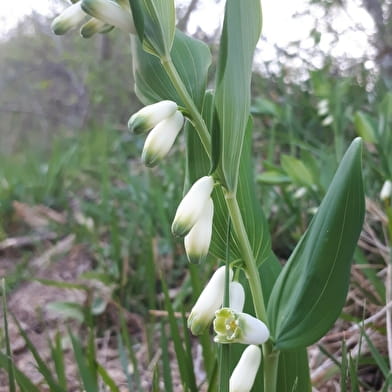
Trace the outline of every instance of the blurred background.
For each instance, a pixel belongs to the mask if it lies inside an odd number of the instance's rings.
[[[60,38],[51,32],[50,25],[54,17],[70,4],[65,1],[37,1],[0,2],[0,276],[6,276],[10,298],[9,307],[25,324],[39,346],[39,336],[57,316],[74,321],[79,327],[94,320],[95,334],[102,339],[110,328],[119,328],[118,312],[122,311],[138,346],[132,364],[148,369],[140,373],[142,390],[151,384],[153,370],[148,370],[163,298],[161,280],[163,273],[177,312],[189,308],[198,292],[196,276],[204,281],[210,273],[209,268],[189,273],[181,242],[171,236],[170,225],[183,189],[184,141],[181,136],[167,159],[153,171],[142,167],[139,158],[143,144],[142,138],[129,134],[126,126],[129,116],[141,106],[133,91],[130,45],[127,36],[116,30],[84,40],[76,30]],[[252,111],[255,117],[254,158],[258,194],[272,231],[273,248],[284,263],[308,225],[327,188],[345,149],[357,134],[365,139],[364,169],[367,198],[367,216],[352,271],[352,284],[344,313],[330,337],[310,350],[312,376],[316,387],[326,391],[340,385],[335,375],[351,378],[341,370],[347,348],[341,347],[342,331],[382,310],[388,302],[387,266],[390,255],[386,233],[387,217],[379,193],[385,181],[392,178],[392,2],[388,0],[263,0],[263,34],[256,50],[252,91]],[[176,1],[178,28],[208,43],[216,60],[224,5],[220,0]],[[379,390],[388,376],[385,312],[376,321],[378,327],[367,332],[375,344],[362,347],[358,336],[349,344],[354,357],[361,357],[360,383],[365,390]],[[20,357],[18,365],[29,372],[28,359]],[[45,310],[37,317],[37,307],[42,306]],[[83,279],[83,287],[71,286]],[[37,306],[22,306],[26,301]]]

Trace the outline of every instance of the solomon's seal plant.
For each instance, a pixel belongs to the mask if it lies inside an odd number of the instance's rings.
[[[215,79],[206,89],[212,57],[208,45],[175,29],[175,2],[170,0],[82,0],[76,2],[55,19],[52,26],[55,33],[62,34],[83,23],[81,34],[85,37],[117,27],[130,37],[136,94],[145,107],[129,119],[129,128],[136,133],[149,132],[141,157],[147,166],[155,165],[162,159],[170,159],[169,151],[182,127],[186,134],[186,191],[173,220],[172,229],[174,235],[183,237],[188,260],[205,268],[207,263],[218,265],[221,259],[227,266],[218,268],[195,304],[188,319],[188,326],[194,335],[203,334],[212,323],[216,334],[215,341],[223,355],[217,356],[216,350],[206,349],[205,354],[219,371],[219,392],[242,391],[290,392],[294,390],[304,392],[311,390],[306,348],[322,337],[333,324],[341,312],[348,289],[351,259],[361,230],[364,216],[364,198],[361,168],[362,139],[356,138],[348,148],[317,212],[283,268],[272,251],[268,225],[255,193],[251,155],[252,130],[253,124],[250,112],[250,88],[254,50],[260,37],[262,24],[260,0],[226,0]],[[237,364],[230,378],[230,343],[236,342],[248,345],[241,357],[232,352],[231,363]],[[248,306],[243,312],[245,295],[239,281],[244,282]],[[324,103],[319,112],[324,116],[329,108]],[[206,380],[213,387],[216,377],[212,376]]]

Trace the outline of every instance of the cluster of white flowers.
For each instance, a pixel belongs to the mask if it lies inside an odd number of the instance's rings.
[[[97,33],[104,33],[116,27],[125,32],[131,34],[135,34],[135,28],[132,14],[128,0],[80,0],[73,3],[54,19],[51,26],[54,33],[58,35],[62,35],[66,33],[70,30],[78,27],[82,24],[80,29],[80,33],[84,38],[88,38]]]
[[[128,122],[128,128],[135,133],[138,134],[149,132],[145,142],[142,154],[142,159],[146,166],[152,167],[158,163],[162,158],[166,156],[173,145],[177,136],[182,128],[184,123],[184,117],[178,109],[177,104],[172,101],[167,100],[146,106],[131,116]]]
[[[266,325],[258,319],[246,313],[242,312],[245,301],[245,292],[240,282],[232,281],[233,273],[231,269],[229,271],[229,307],[222,307],[225,287],[225,266],[218,268],[202,292],[192,310],[188,320],[188,326],[194,335],[199,335],[205,331],[212,322],[216,334],[214,341],[218,343],[240,343],[250,345],[244,351],[239,362],[234,370],[230,379],[230,392],[249,392],[253,385],[261,360],[261,352],[258,345],[265,343],[269,338],[269,331]]]

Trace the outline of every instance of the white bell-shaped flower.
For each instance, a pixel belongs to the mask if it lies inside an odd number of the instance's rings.
[[[145,133],[147,132],[156,126],[162,121],[172,116],[177,111],[178,107],[176,103],[172,101],[168,100],[164,100],[154,104],[148,105],[138,111],[131,116],[128,122],[128,128],[133,132],[137,134]]]
[[[218,343],[231,343],[254,344],[261,344],[268,340],[269,336],[269,331],[266,325],[258,319],[246,313],[238,312],[230,308],[223,308],[215,311],[214,328],[216,334],[214,341]]]
[[[384,183],[380,193],[380,199],[383,201],[385,201],[391,197],[392,193],[392,183],[390,180],[386,180]]]
[[[261,361],[261,351],[259,347],[255,345],[250,345],[244,350],[238,363],[234,369],[230,378],[229,385],[229,392],[250,392],[253,386]]]
[[[203,210],[201,215],[184,239],[184,244],[186,252],[188,259],[191,263],[199,263],[205,260],[208,253],[211,240],[212,232],[213,217],[214,207],[213,202],[211,198],[209,198]]]
[[[127,33],[135,34],[136,30],[134,24],[132,13],[130,8],[124,8],[114,1],[110,0],[82,0],[82,9],[88,14],[110,25],[112,25]]]
[[[216,270],[200,295],[192,310],[188,320],[188,327],[194,335],[199,335],[203,333],[205,329],[209,326],[213,319],[217,310],[222,306],[224,293],[225,281],[225,265]],[[229,271],[229,280],[232,280],[233,273],[231,269]]]
[[[230,283],[229,288],[229,303],[230,309],[231,309],[237,312],[242,312],[245,302],[245,292],[243,287],[239,282],[235,281],[234,281]]]
[[[163,120],[156,125],[147,136],[142,153],[142,159],[145,165],[151,167],[155,165],[160,160],[167,155],[173,144],[184,123],[184,118],[181,112],[176,111],[173,115]]]
[[[89,21],[82,25],[80,31],[80,35],[84,38],[89,38],[93,36],[94,34],[99,33],[104,33],[110,31],[114,27],[96,18],[91,17]]]
[[[87,16],[85,12],[81,9],[81,1],[78,1],[67,8],[59,15],[54,19],[51,25],[52,31],[57,35],[62,35],[66,33],[73,28],[77,27],[84,21]]]
[[[187,235],[200,217],[209,199],[213,189],[214,181],[211,176],[204,176],[195,182],[180,203],[177,209],[175,217],[172,226],[172,231],[174,235],[181,236]]]

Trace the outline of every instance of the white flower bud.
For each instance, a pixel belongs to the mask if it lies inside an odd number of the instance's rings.
[[[216,270],[200,295],[196,303],[192,309],[191,313],[188,319],[188,327],[194,335],[199,335],[203,333],[205,329],[209,326],[213,319],[217,310],[221,307],[223,301],[225,282],[225,265]],[[231,269],[229,269],[229,280],[232,280],[233,273]]]
[[[237,312],[229,308],[223,308],[215,311],[214,329],[217,335],[215,336],[214,341],[218,343],[228,343],[261,344],[268,340],[269,336],[269,331],[266,325],[258,319],[248,314]]]
[[[86,16],[85,12],[81,9],[81,1],[78,1],[67,8],[58,16],[54,19],[51,25],[52,31],[57,35],[62,35],[66,33],[73,28],[77,27],[81,23],[82,23]]]
[[[208,253],[209,248],[211,240],[212,232],[213,217],[214,207],[213,202],[210,197],[203,210],[201,215],[184,239],[184,243],[186,252],[188,259],[191,263],[198,263],[204,261]]]
[[[322,122],[323,127],[324,126],[328,126],[332,124],[334,120],[333,116],[331,115],[327,116]]]
[[[229,392],[250,392],[254,383],[261,361],[261,351],[259,347],[255,345],[249,345],[244,351],[241,356],[241,357],[230,378],[229,385]]]
[[[242,312],[244,306],[245,300],[245,292],[243,286],[238,282],[235,281],[230,283],[229,290],[229,305],[231,309],[237,312]]]
[[[163,120],[156,125],[148,135],[145,142],[142,154],[142,159],[145,165],[151,167],[155,165],[159,160],[166,156],[173,144],[184,123],[184,118],[181,112],[176,111],[172,116]]]
[[[80,35],[84,38],[89,38],[93,36],[94,34],[107,32],[114,28],[110,25],[100,20],[95,18],[92,18],[82,26],[80,30]]]
[[[319,116],[324,116],[328,114],[329,110],[329,103],[327,99],[322,99],[324,100],[319,101],[317,105],[318,113]]]
[[[188,192],[182,200],[177,209],[175,217],[172,226],[172,231],[174,235],[183,236],[187,234],[195,224],[201,215],[212,192],[214,184],[213,178],[210,176],[204,176],[195,182]]]
[[[117,27],[126,33],[136,33],[132,14],[130,8],[127,10],[122,7],[114,1],[110,0],[82,0],[82,8],[85,12],[93,17],[97,18],[110,25]]]
[[[177,111],[178,107],[176,103],[168,100],[164,100],[154,104],[148,105],[143,108],[131,116],[128,122],[128,128],[135,133],[139,134],[141,133],[145,133],[156,126],[162,121],[173,115]]]
[[[385,201],[391,197],[392,193],[392,183],[390,180],[386,180],[384,183],[380,193],[380,199],[383,201]]]

